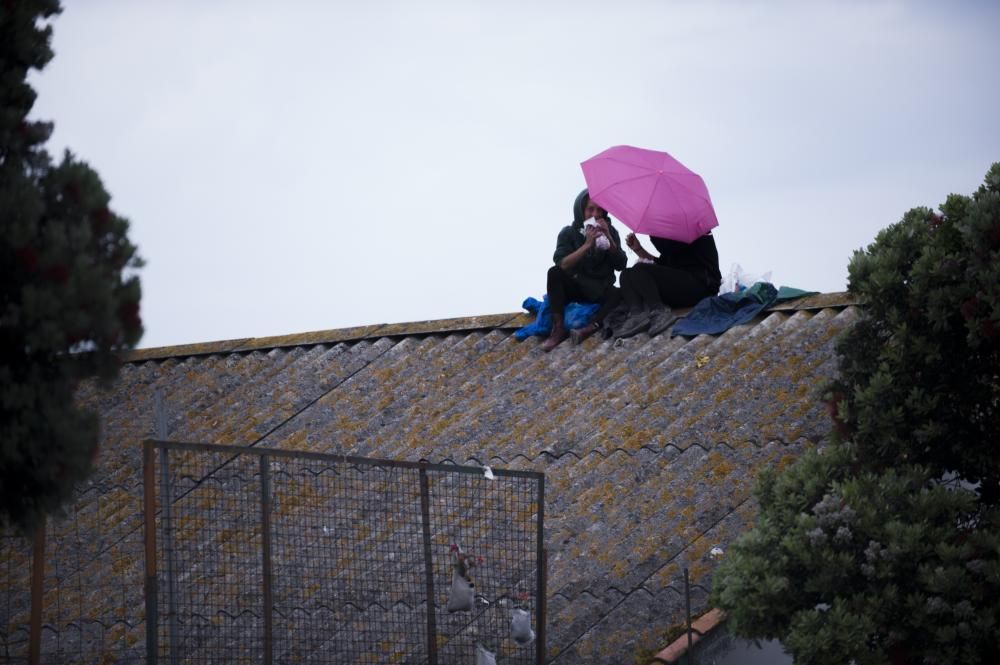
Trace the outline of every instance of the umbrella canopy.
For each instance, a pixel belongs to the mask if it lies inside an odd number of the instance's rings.
[[[719,224],[706,186],[701,178],[667,153],[626,146],[614,146],[581,163],[591,199],[637,233],[667,238],[690,243]]]

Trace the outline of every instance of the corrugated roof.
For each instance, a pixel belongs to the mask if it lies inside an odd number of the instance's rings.
[[[329,344],[381,337],[404,336],[451,332],[464,332],[489,329],[516,329],[526,325],[534,319],[525,312],[510,313],[391,324],[380,324],[257,338],[244,338],[220,341],[138,349],[126,354],[125,361],[131,362],[231,352],[238,352],[314,344]],[[818,294],[775,304],[768,311],[814,310],[830,307],[842,307],[859,304],[856,297],[846,292]],[[683,317],[691,308],[682,308],[674,311]]]
[[[84,588],[66,603],[86,603],[109,635],[120,614],[138,619],[142,586],[140,441],[154,435],[153,394],[160,390],[170,413],[168,438],[408,460],[444,461],[542,471],[546,474],[546,544],[550,551],[548,643],[551,663],[618,663],[663,646],[666,629],[681,620],[684,604],[682,567],[690,567],[695,610],[704,608],[715,564],[708,551],[727,544],[750,524],[756,510],[750,490],[761,470],[786,463],[825,436],[829,424],[816,392],[835,372],[834,340],[857,318],[855,303],[847,294],[824,294],[777,306],[754,322],[721,334],[690,339],[640,336],[615,343],[591,339],[578,348],[565,343],[549,354],[541,353],[537,339],[517,342],[511,331],[529,320],[523,313],[379,326],[135,351],[111,389],[103,392],[88,384],[79,399],[103,414],[104,432],[99,469],[74,509],[78,525],[93,520],[94,533],[56,534],[51,540],[52,566],[77,567],[96,579],[112,568],[135,575],[136,587],[117,596],[88,594]],[[22,550],[5,543],[1,576],[9,589],[23,589]],[[23,606],[23,593],[13,598],[14,614]]]

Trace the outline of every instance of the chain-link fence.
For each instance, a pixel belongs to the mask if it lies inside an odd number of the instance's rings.
[[[141,477],[124,480],[99,479],[88,482],[76,490],[73,501],[52,517],[30,537],[4,530],[0,538],[0,665],[36,663],[93,663],[138,662],[145,659],[143,626]]]
[[[2,532],[0,536],[0,586],[4,593],[3,603],[0,607],[0,664],[27,663],[30,633],[29,628],[29,616],[31,609],[31,597],[32,545],[31,540],[12,532]]]
[[[276,450],[148,441],[145,445],[145,507],[147,659],[150,663],[476,663],[477,650],[487,650],[508,663],[544,663],[545,575],[542,545],[544,476],[539,473],[393,461]],[[534,639],[522,645],[511,632],[514,612],[536,632]],[[457,601],[469,599],[468,608],[453,612]],[[454,578],[458,564],[467,575]]]

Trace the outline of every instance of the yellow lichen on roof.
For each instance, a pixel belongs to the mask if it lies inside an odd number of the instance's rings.
[[[753,482],[764,468],[785,466],[810,446],[820,444],[827,425],[816,392],[835,369],[834,342],[856,317],[856,308],[828,294],[782,306],[724,334],[691,339],[639,336],[615,345],[592,337],[580,348],[565,344],[549,354],[540,353],[538,339],[516,342],[509,333],[531,317],[510,315],[360,328],[137,352],[108,393],[88,383],[80,391],[81,402],[102,410],[105,424],[97,483],[81,495],[71,521],[54,527],[56,557],[67,557],[76,527],[101,534],[84,548],[93,562],[87,573],[129,580],[142,593],[141,556],[131,549],[142,543],[138,442],[154,433],[153,393],[160,392],[168,412],[168,438],[417,460],[423,459],[546,471],[546,541],[556,540],[550,562],[550,650],[560,663],[589,662],[587,653],[606,652],[676,622],[681,602],[682,563],[707,590],[715,564],[707,553],[716,544],[724,546],[753,519]],[[355,551],[336,554],[329,574],[304,583],[299,597],[319,602],[332,593],[330,584],[362,578],[366,558],[407,528],[402,517],[365,523]],[[275,488],[274,516],[294,522],[324,501],[347,506],[350,487],[325,488],[302,481]],[[209,529],[208,510],[227,506],[233,489],[207,482],[176,506],[178,528]],[[449,506],[433,504],[436,515],[488,552],[489,531],[469,515],[479,506],[475,493],[462,489]],[[251,546],[255,535],[219,530],[204,543],[237,556]],[[296,545],[319,537],[311,532],[274,544],[276,557],[294,556]],[[27,577],[0,565],[0,580],[26,585]],[[538,506],[513,507],[511,518],[529,520]],[[447,549],[450,534],[436,528],[432,542]],[[118,599],[93,605],[105,612],[117,612]],[[24,565],[24,555],[5,547],[4,555]],[[194,457],[176,454],[176,464],[193,464]],[[375,491],[389,491],[387,481],[377,481]],[[226,583],[239,584],[235,573],[227,573]],[[177,542],[198,541],[178,532]],[[367,620],[348,613],[346,623]],[[110,520],[117,530],[101,531]],[[621,635],[609,639],[612,625]]]

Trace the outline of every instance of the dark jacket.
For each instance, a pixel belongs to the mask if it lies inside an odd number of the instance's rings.
[[[610,233],[617,247],[603,251],[593,246],[569,272],[571,276],[577,283],[589,301],[596,302],[602,298],[609,287],[613,286],[616,280],[615,271],[621,271],[626,267],[627,258],[616,230],[609,224]],[[567,256],[585,244],[586,237],[583,231],[584,211],[589,198],[586,188],[578,196],[573,206],[574,220],[572,224],[563,228],[558,235],[556,248],[552,258],[556,266]]]
[[[664,238],[651,236],[650,240],[659,253],[655,263],[669,267],[682,270],[694,275],[703,282],[713,295],[717,294],[722,282],[717,248],[713,237],[709,232],[689,244]]]

